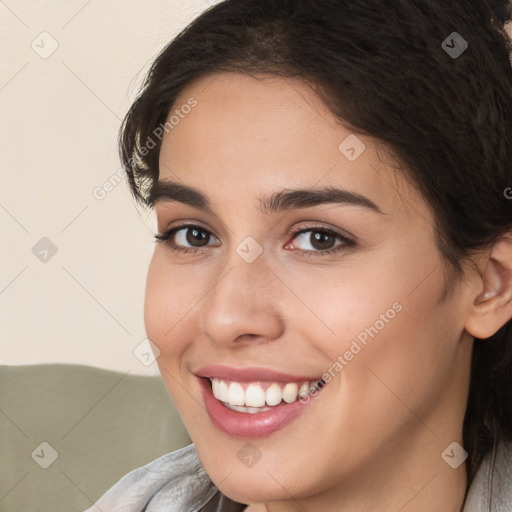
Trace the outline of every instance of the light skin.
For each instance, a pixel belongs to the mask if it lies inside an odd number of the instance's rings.
[[[162,241],[157,244],[148,272],[144,319],[148,336],[161,352],[157,360],[165,385],[183,420],[208,475],[222,492],[235,501],[250,504],[248,512],[322,511],[327,512],[433,512],[462,511],[466,484],[466,464],[453,470],[440,455],[454,441],[462,445],[462,425],[467,399],[473,336],[488,338],[512,317],[512,239],[504,239],[476,259],[481,273],[472,270],[443,303],[440,298],[444,283],[444,262],[434,242],[433,216],[421,194],[395,172],[374,138],[357,135],[367,148],[355,161],[349,161],[337,147],[353,131],[339,123],[306,85],[298,81],[226,73],[209,76],[184,89],[175,103],[175,109],[195,97],[198,105],[164,136],[160,154],[160,180],[178,182],[197,189],[208,198],[213,214],[180,202],[161,199],[154,207],[159,231],[188,223],[200,226],[207,240],[194,246],[190,228],[181,230],[173,242],[198,253],[176,253]],[[403,307],[328,383],[295,421],[266,437],[251,440],[231,437],[214,427],[203,405],[199,384],[193,372],[206,364],[265,367],[293,375],[323,375],[364,329],[371,326],[398,301]],[[265,214],[258,209],[258,200],[289,188],[311,190],[328,186],[340,187],[365,196],[379,206],[383,215],[360,205],[328,204]],[[353,239],[357,245],[323,256],[306,256],[298,251],[321,252],[313,237],[323,227]],[[242,259],[235,248],[250,235],[264,250],[251,264]],[[236,454],[250,440],[262,455],[253,467],[246,467]],[[310,228],[304,235],[291,235],[294,227]],[[343,247],[343,241],[333,236],[330,248]]]

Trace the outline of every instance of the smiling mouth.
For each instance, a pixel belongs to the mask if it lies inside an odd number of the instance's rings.
[[[235,411],[252,414],[268,411],[284,402],[288,404],[304,399],[314,392],[316,393],[324,387],[326,383],[321,378],[313,381],[293,382],[263,382],[259,381],[255,382],[241,382],[225,380],[209,377],[208,380],[214,397],[219,401],[227,408]]]
[[[292,376],[276,372],[246,369],[241,371],[224,368],[222,372],[217,369],[210,371],[204,369],[196,373],[200,386],[206,411],[213,425],[219,430],[233,438],[259,438],[268,436],[292,423],[314,405],[326,384],[322,379],[307,380],[306,376],[297,378],[291,382]]]

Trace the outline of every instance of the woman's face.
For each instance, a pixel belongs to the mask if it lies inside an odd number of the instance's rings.
[[[155,206],[159,232],[185,225],[166,241],[157,243],[149,269],[145,307],[147,337],[161,350],[157,360],[164,382],[196,447],[206,471],[224,494],[243,503],[333,495],[356,482],[371,493],[382,492],[374,475],[391,475],[410,467],[439,468],[442,451],[453,441],[460,442],[467,392],[471,337],[464,331],[463,290],[441,301],[444,284],[443,262],[434,242],[433,218],[422,196],[379,158],[375,139],[354,134],[338,122],[302,82],[267,77],[263,80],[227,73],[208,76],[186,89],[176,101],[160,151],[160,180],[192,188],[207,199],[209,210],[194,196],[161,188]],[[212,395],[209,377],[215,376],[224,401],[251,400],[289,398],[265,412],[242,412],[229,409]],[[303,382],[322,378],[326,384],[308,399],[292,401]],[[295,190],[305,191],[282,201],[278,198]],[[172,251],[171,243],[190,252]]]

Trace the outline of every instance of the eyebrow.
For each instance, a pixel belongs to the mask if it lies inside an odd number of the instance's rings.
[[[275,213],[327,204],[340,204],[360,206],[383,215],[387,215],[370,199],[360,194],[333,186],[323,188],[307,189],[287,189],[275,193],[264,199],[259,198],[260,211],[265,214]],[[174,181],[162,180],[156,182],[151,188],[148,199],[148,205],[152,207],[157,203],[169,201],[176,201],[214,215],[209,199],[197,189]]]

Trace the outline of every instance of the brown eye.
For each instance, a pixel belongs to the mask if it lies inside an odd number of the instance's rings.
[[[161,241],[169,245],[174,249],[181,249],[186,252],[189,250],[199,249],[208,245],[207,243],[212,236],[209,231],[199,226],[191,225],[185,225],[172,228],[160,234],[156,234],[154,238],[158,241]]]
[[[324,250],[332,248],[332,244],[335,243],[336,238],[329,233],[325,231],[312,231],[310,237],[310,241],[312,246],[316,249],[320,250]]]
[[[187,243],[189,243],[193,246],[197,245],[197,246],[201,247],[208,244],[202,242],[207,241],[210,235],[206,235],[206,231],[198,229],[191,227],[187,227],[189,228],[185,228],[186,234],[185,238]]]
[[[303,254],[314,255],[324,255],[327,253],[331,253],[340,251],[355,245],[355,242],[336,232],[325,228],[313,228],[306,228],[295,232],[294,240],[300,242],[304,245],[310,245],[304,249],[299,247],[299,251]],[[341,241],[336,247],[336,241],[337,239]]]

